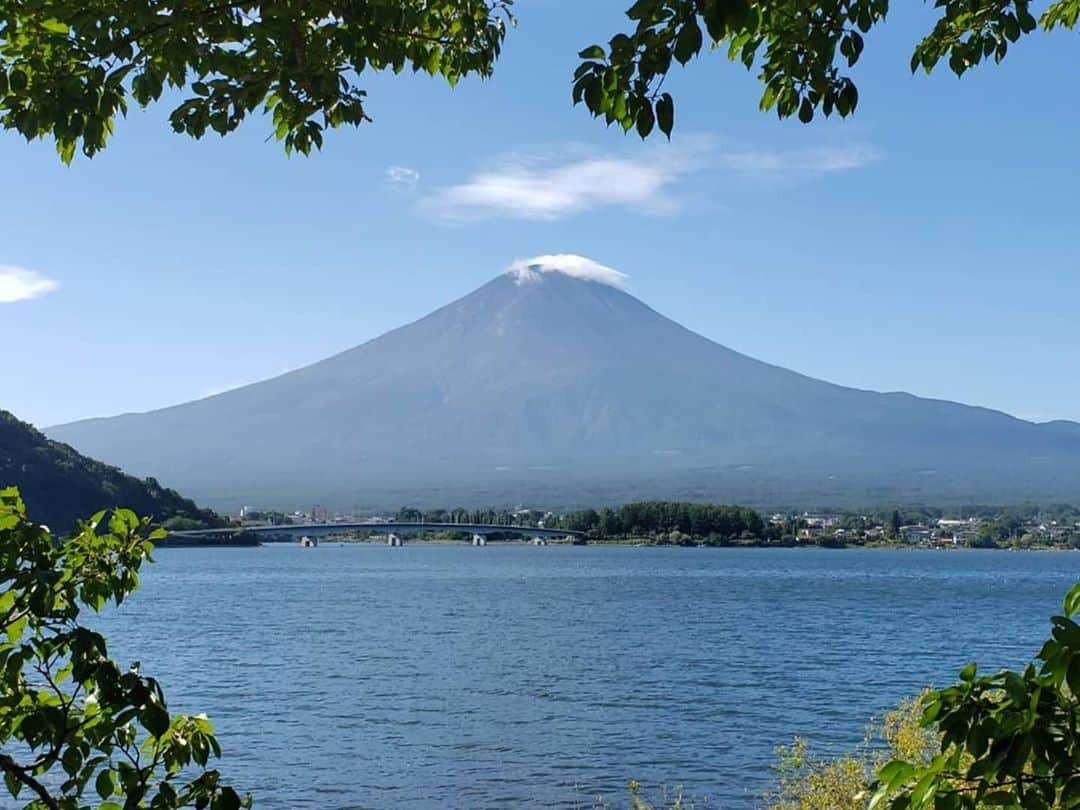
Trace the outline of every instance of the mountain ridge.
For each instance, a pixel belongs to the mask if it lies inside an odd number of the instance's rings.
[[[168,525],[182,528],[211,527],[222,525],[222,521],[210,511],[201,509],[193,502],[162,486],[153,478],[142,480],[121,473],[118,469],[81,455],[65,444],[51,440],[32,426],[4,410],[0,410],[0,487],[18,486],[32,520],[49,525],[62,533],[74,527],[78,520],[87,518],[102,508],[126,507]]]
[[[613,285],[549,271],[532,277],[506,273],[424,317],[301,369],[217,395],[145,413],[87,420],[46,429],[48,434],[131,470],[156,472],[211,503],[268,497],[301,499],[332,491],[371,501],[447,488],[474,502],[478,493],[530,500],[535,487],[562,502],[582,483],[640,491],[643,480],[657,482],[643,494],[668,497],[683,494],[695,471],[712,498],[766,502],[831,492],[829,497],[907,499],[925,496],[927,476],[935,476],[944,497],[1080,496],[1080,423],[1033,423],[991,408],[836,385],[742,354],[685,328]]]

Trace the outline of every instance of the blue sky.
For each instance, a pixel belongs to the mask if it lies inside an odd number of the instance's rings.
[[[911,46],[930,19],[926,8],[897,9],[887,26],[872,35],[856,72],[862,98],[855,118],[805,125],[757,112],[758,83],[746,72],[713,53],[668,78],[677,103],[676,137],[644,144],[573,109],[568,96],[577,50],[623,28],[625,0],[521,0],[495,79],[449,87],[425,77],[372,76],[367,84],[373,125],[332,133],[316,157],[287,159],[259,119],[223,140],[190,141],[168,130],[166,107],[130,114],[105,154],[64,167],[48,142],[28,145],[12,134],[0,134],[5,194],[0,195],[0,300],[37,282],[36,297],[0,304],[0,341],[4,348],[0,406],[40,425],[164,406],[278,374],[363,342],[471,291],[524,256],[577,253],[629,274],[628,291],[690,328],[742,352],[830,381],[876,390],[900,390],[998,408],[1030,419],[1080,418],[1078,204],[1080,110],[1070,81],[1080,67],[1076,34],[1037,34],[1015,49],[1002,66],[984,66],[959,81],[946,72],[912,77],[907,67]]]

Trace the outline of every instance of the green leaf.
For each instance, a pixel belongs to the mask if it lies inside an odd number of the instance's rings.
[[[1066,681],[1074,696],[1080,696],[1080,653],[1072,657],[1069,663],[1066,676]]]
[[[114,792],[115,786],[114,773],[109,769],[103,769],[98,775],[95,781],[95,788],[98,794],[103,800],[109,798]]]
[[[602,83],[599,78],[594,76],[585,87],[584,96],[585,103],[588,109],[595,115],[601,112],[604,99],[604,92]]]
[[[237,793],[231,787],[225,787],[222,791],[214,800],[212,806],[212,810],[240,810],[242,803]]]
[[[677,37],[673,51],[674,58],[682,64],[685,64],[699,52],[703,43],[703,35],[695,15],[684,24]]]
[[[1069,591],[1064,600],[1063,607],[1065,617],[1072,618],[1080,609],[1080,582],[1077,582]]]
[[[670,138],[673,129],[674,121],[674,105],[672,97],[669,93],[664,93],[656,103],[656,111],[657,123],[661,131]]]
[[[647,138],[653,129],[655,122],[655,117],[651,104],[645,103],[642,107],[638,114],[636,121],[636,126],[639,136],[643,139]]]
[[[167,711],[159,705],[155,704],[148,704],[139,714],[139,721],[153,736],[159,737],[165,734],[169,727],[169,716]]]
[[[21,782],[15,777],[14,773],[5,770],[4,775],[4,779],[6,787],[13,798],[17,798],[23,786]]]
[[[75,775],[79,770],[82,764],[83,759],[81,751],[75,746],[69,746],[64,752],[61,760],[62,766],[67,774],[71,776]]]
[[[881,768],[878,772],[877,777],[884,784],[890,787],[894,787],[909,779],[914,771],[914,767],[910,764],[906,762],[898,760],[893,760]]]

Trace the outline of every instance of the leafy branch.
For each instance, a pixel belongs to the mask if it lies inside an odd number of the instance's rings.
[[[121,798],[124,810],[176,810],[187,807],[232,810],[251,805],[207,765],[222,752],[207,718],[169,714],[163,690],[154,679],[141,675],[137,664],[124,671],[109,657],[105,638],[79,624],[83,610],[100,611],[108,601],[119,605],[138,587],[140,566],[151,559],[152,543],[164,534],[125,509],[97,513],[63,541],[26,519],[24,504],[15,489],[0,490],[0,629],[0,747],[14,743],[26,753],[24,762],[7,752],[0,754],[0,766],[8,792],[16,799],[25,787],[35,796],[26,808],[54,810],[88,806],[83,802],[90,785],[101,799],[100,810],[120,810],[113,797]]]

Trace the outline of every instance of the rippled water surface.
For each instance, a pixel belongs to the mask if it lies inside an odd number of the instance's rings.
[[[255,793],[260,808],[588,808],[598,794],[620,803],[626,780],[684,786],[716,808],[752,808],[768,782],[773,749],[797,734],[834,749],[859,743],[867,720],[929,682],[942,683],[970,658],[988,666],[1021,664],[1034,654],[1068,584],[1080,575],[1080,553],[844,551],[413,545],[401,548],[346,546],[159,550],[139,592],[122,609],[101,619],[121,660],[137,659],[166,685],[173,710],[210,713],[226,751],[222,767],[231,782]]]

